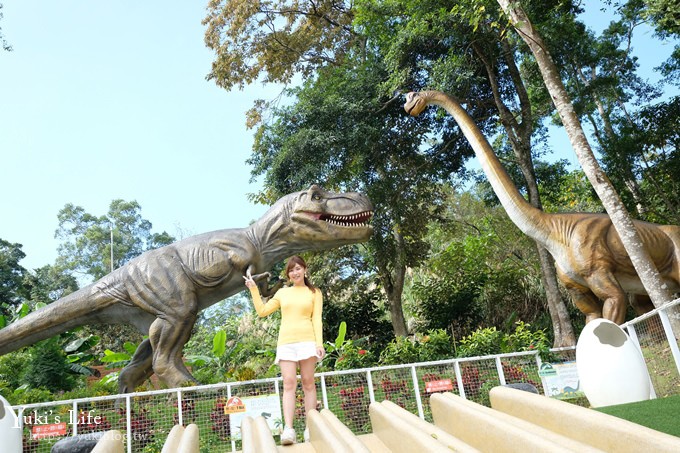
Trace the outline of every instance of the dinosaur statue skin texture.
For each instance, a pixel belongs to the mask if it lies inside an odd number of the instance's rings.
[[[0,330],[0,354],[4,354],[84,324],[131,324],[150,337],[140,344],[131,361],[119,374],[119,393],[131,392],[154,372],[169,387],[179,387],[189,382],[196,382],[182,361],[183,347],[190,337],[198,312],[244,289],[243,276],[249,271],[260,282],[270,275],[266,272],[286,257],[305,251],[326,249],[367,241],[373,232],[368,224],[374,207],[366,196],[352,192],[335,194],[312,185],[309,189],[282,197],[257,221],[246,228],[220,230],[193,236],[161,248],[148,251],[97,281],[38,310]]]
[[[568,291],[573,301],[586,318],[586,322],[602,317],[618,324],[624,323],[627,306],[627,294],[635,295],[631,303],[639,315],[654,308],[608,215],[592,213],[547,213],[532,206],[519,192],[493,151],[490,145],[473,120],[455,99],[440,91],[424,91],[408,94],[404,109],[413,116],[418,116],[430,103],[446,110],[456,121],[474,150],[490,183],[508,215],[521,231],[541,244],[549,251],[555,260],[558,277]],[[663,280],[672,293],[680,292],[680,227],[660,225],[634,220],[635,226]]]

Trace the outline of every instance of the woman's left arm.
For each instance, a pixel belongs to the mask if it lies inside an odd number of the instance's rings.
[[[314,331],[317,353],[318,358],[323,358],[325,354],[325,350],[323,344],[323,331],[322,320],[323,300],[323,296],[321,291],[318,287],[314,294],[314,300],[312,318],[312,322]]]

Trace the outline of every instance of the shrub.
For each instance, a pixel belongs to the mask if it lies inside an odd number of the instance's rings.
[[[419,361],[424,362],[448,359],[452,358],[455,355],[453,349],[452,339],[444,329],[436,329],[428,332],[427,334],[420,338],[417,345],[418,349]]]
[[[59,345],[56,338],[53,338],[39,343],[31,348],[31,356],[26,368],[24,381],[32,388],[44,388],[53,392],[66,391],[71,390],[75,387],[77,382],[75,377],[71,374],[68,360],[63,350]]]
[[[415,341],[409,338],[403,337],[397,337],[391,341],[380,354],[380,365],[388,365],[408,363],[414,363],[419,361],[419,353]]]

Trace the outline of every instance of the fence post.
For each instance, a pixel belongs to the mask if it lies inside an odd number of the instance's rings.
[[[454,363],[454,369],[456,377],[456,380],[459,392],[459,396],[466,399],[466,398],[462,377],[462,373],[461,373],[459,361],[456,360]]]
[[[631,340],[634,344],[642,356],[642,350],[636,330],[633,324],[631,324],[626,327],[628,331],[628,334]],[[650,387],[650,399],[656,399],[656,394],[646,361],[643,355],[643,361],[648,374],[648,378]]]
[[[178,388],[177,392],[178,422],[179,425],[183,426],[183,419],[182,402],[183,404],[182,397],[182,392]]]
[[[660,318],[674,359],[677,371],[680,375],[680,350],[677,343],[668,315],[665,308],[658,313]]]
[[[424,413],[422,405],[421,394],[420,396],[419,385],[415,365],[411,365],[411,373],[416,400],[417,404],[418,412],[419,417],[424,420]]]
[[[369,397],[370,403],[376,402],[375,401],[375,397],[374,393],[373,386],[371,371],[367,369],[367,384],[369,392]]]
[[[322,398],[323,406],[324,408],[328,408],[328,404],[327,391],[325,380],[325,375],[322,374],[320,377],[321,382]],[[278,393],[278,385],[277,387],[277,395]]]
[[[500,384],[501,386],[505,386],[506,382],[502,365],[501,360],[499,356],[495,356],[495,362]]]
[[[22,437],[23,439],[24,420],[24,416],[25,408],[23,407],[19,407],[18,414],[18,426],[22,433]]]
[[[131,398],[129,394],[125,396],[126,404],[126,420],[127,442],[127,449],[128,453],[132,453],[132,449],[133,437],[131,422]]]
[[[233,435],[231,431],[231,425],[230,427],[230,433],[232,452],[236,452],[236,443]],[[232,396],[231,391],[231,386],[229,383],[227,386],[227,403],[231,396]],[[278,385],[277,386],[277,392],[278,390]],[[225,406],[226,408],[226,404],[225,402]],[[278,384],[278,380],[277,383]]]
[[[73,400],[72,407],[73,415],[72,419],[73,425],[73,436],[75,436],[78,434],[77,427],[77,423],[79,415],[77,411],[77,402]]]

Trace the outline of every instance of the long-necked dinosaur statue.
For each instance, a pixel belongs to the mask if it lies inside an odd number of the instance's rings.
[[[596,318],[603,317],[619,324],[624,323],[627,307],[627,294],[635,295],[634,308],[639,312],[649,311],[653,307],[625,249],[608,215],[592,213],[547,213],[532,206],[519,192],[493,151],[490,145],[473,120],[456,100],[447,94],[437,91],[424,91],[416,93],[409,93],[404,107],[409,114],[417,116],[430,104],[444,108],[456,121],[471,145],[491,185],[511,220],[527,235],[541,244],[550,252],[555,260],[558,277],[568,291],[574,303],[586,317],[586,322]],[[676,293],[680,291],[680,227],[661,225],[635,220],[635,226],[670,292]]]
[[[148,251],[97,281],[36,311],[0,330],[0,355],[85,324],[131,324],[150,337],[140,344],[130,363],[119,374],[119,389],[121,393],[132,391],[154,372],[170,387],[178,387],[188,382],[196,382],[181,360],[183,348],[189,338],[199,311],[244,289],[243,277],[248,271],[261,280],[269,276],[266,272],[285,257],[305,251],[329,249],[368,240],[373,231],[369,224],[373,208],[368,197],[357,193],[330,193],[313,184],[309,189],[283,196],[257,221],[245,228],[220,230],[193,236],[161,248]]]

